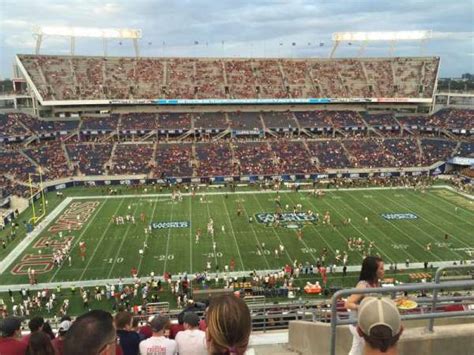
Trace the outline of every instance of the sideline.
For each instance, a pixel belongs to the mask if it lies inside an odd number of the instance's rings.
[[[77,288],[84,287],[104,286],[108,284],[118,284],[121,279],[123,284],[133,284],[136,280],[130,277],[126,278],[119,278],[73,281],[56,282],[40,283],[36,285],[23,284],[9,285],[0,285],[0,292],[6,292],[10,290],[14,291],[18,291],[24,288],[32,290],[53,289],[59,286],[62,288],[69,288],[73,286]],[[412,261],[407,269],[405,263],[397,263],[397,269],[401,272],[407,270],[423,270],[424,264],[420,262],[412,263]],[[218,273],[221,280],[226,276],[235,278],[242,277],[249,277],[253,270],[246,270],[248,271],[243,271],[224,273]],[[461,260],[455,260],[451,261],[429,262],[429,270],[431,270],[431,264],[434,270],[435,269],[442,266],[451,266],[455,261],[458,265]],[[272,269],[270,270],[258,270],[255,272],[259,275],[264,275],[281,271],[283,269]],[[347,272],[357,272],[361,270],[361,265],[352,265],[347,267]],[[185,276],[185,274],[182,273],[172,276],[172,280],[176,281]],[[138,278],[143,282],[150,280],[152,276],[143,276]],[[305,274],[300,272],[301,277],[312,275],[315,279],[319,278],[318,274]],[[342,266],[336,266],[334,274],[341,274]],[[192,280],[196,279],[194,274],[187,274],[188,279]],[[163,276],[155,276],[154,279],[164,281]],[[467,263],[474,264],[474,260],[467,261]],[[217,274],[213,273],[210,273],[211,276]]]

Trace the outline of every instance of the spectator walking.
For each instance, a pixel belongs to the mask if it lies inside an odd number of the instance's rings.
[[[384,264],[381,258],[372,256],[368,256],[363,261],[359,279],[356,288],[360,289],[380,287],[379,280],[384,278]],[[353,335],[353,343],[349,355],[362,355],[364,347],[364,338],[359,335],[355,326],[350,325],[350,330]],[[361,294],[353,294],[347,299],[345,307],[352,312],[350,314],[351,318],[356,318],[360,303],[365,296]]]

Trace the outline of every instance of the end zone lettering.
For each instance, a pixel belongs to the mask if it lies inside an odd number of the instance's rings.
[[[188,221],[177,221],[175,222],[155,222],[151,223],[151,227],[154,229],[159,229],[178,228],[189,228],[190,226],[190,222]]]
[[[382,214],[382,217],[387,220],[411,220],[418,219],[418,216],[412,213],[386,213]]]

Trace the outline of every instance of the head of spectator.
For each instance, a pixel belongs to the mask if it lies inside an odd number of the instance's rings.
[[[49,322],[45,322],[42,327],[42,331],[47,334],[50,338],[51,340],[55,338],[55,335],[53,331]]]
[[[150,325],[153,333],[153,336],[164,336],[166,330],[169,329],[170,325],[170,321],[168,317],[161,315],[157,315],[150,321]]]
[[[384,265],[383,261],[380,257],[374,256],[367,256],[363,261],[359,279],[359,281],[365,281],[371,285],[372,287],[378,284],[378,281],[384,277]]]
[[[199,325],[200,318],[199,317],[196,313],[192,312],[186,312],[183,317],[184,329],[197,329],[197,328]]]
[[[31,332],[32,333],[33,333],[39,330],[42,330],[45,322],[44,323],[44,318],[40,316],[36,316],[32,318],[31,318],[29,322],[28,321],[28,326]]]
[[[0,337],[3,338],[20,338],[21,336],[21,322],[19,318],[13,317],[6,317],[8,318],[0,319]]]
[[[116,349],[116,333],[113,322],[113,319],[110,313],[102,310],[93,310],[78,317],[67,332],[64,344],[64,353],[70,355],[80,355],[84,354],[97,355],[115,355]]]
[[[130,330],[132,327],[132,323],[133,317],[131,313],[126,311],[120,311],[122,312],[118,312],[115,316],[115,326],[117,330]]]
[[[397,354],[397,349],[396,345],[402,333],[403,329],[399,312],[394,302],[386,298],[366,297],[361,303],[359,308],[357,329],[360,336],[364,338],[365,342],[365,346],[364,353],[368,355],[377,354]]]
[[[25,355],[55,355],[55,351],[50,339],[49,335],[42,331],[35,331],[30,337],[28,346]]]
[[[251,329],[251,320],[249,308],[245,302],[239,298],[232,295],[223,295],[213,299],[208,310],[206,319],[207,323],[206,340],[209,354],[235,354],[239,355],[244,354],[248,346]]]
[[[64,320],[59,324],[58,333],[58,337],[60,337],[64,338],[66,335],[72,324],[73,323],[69,320]]]

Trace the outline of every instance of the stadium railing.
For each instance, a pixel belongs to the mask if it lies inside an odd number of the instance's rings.
[[[357,320],[352,318],[347,317],[347,313],[343,314],[337,312],[337,301],[343,297],[355,294],[389,294],[394,295],[398,292],[426,291],[431,290],[435,292],[439,290],[460,289],[468,289],[474,287],[474,280],[470,281],[451,281],[440,283],[433,282],[429,283],[406,284],[401,286],[385,287],[361,289],[354,288],[337,291],[331,298],[331,328],[330,355],[336,355],[336,326],[341,325],[357,324]],[[465,316],[474,316],[474,310],[453,311],[445,312],[439,312],[436,306],[438,300],[433,297],[431,313],[409,314],[401,314],[401,320],[421,320],[425,319],[430,321],[439,318],[447,318]],[[448,302],[459,301],[458,297],[449,297],[443,297],[443,301]]]

